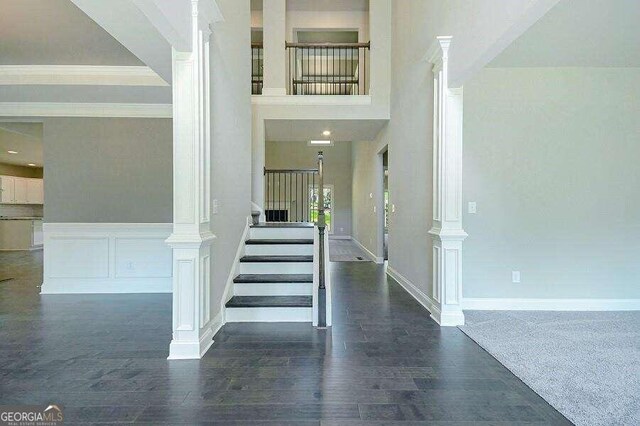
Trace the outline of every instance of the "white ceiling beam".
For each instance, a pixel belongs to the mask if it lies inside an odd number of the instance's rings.
[[[5,117],[105,117],[128,118],[172,118],[172,104],[144,104],[122,103],[66,103],[44,102],[0,102],[0,116]]]
[[[100,86],[107,85],[130,86],[152,86],[165,87],[169,84],[150,68],[145,66],[98,66],[76,65],[0,65],[0,85],[95,85]]]
[[[79,8],[123,45],[167,82],[171,82],[172,64],[171,44],[158,30],[132,0],[70,0]]]

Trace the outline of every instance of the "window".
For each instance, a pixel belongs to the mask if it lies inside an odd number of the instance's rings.
[[[324,185],[323,196],[324,194],[325,222],[329,233],[333,233],[332,223],[333,219],[332,211],[334,190],[333,192],[333,185]],[[317,223],[318,217],[318,186],[310,186],[309,191],[309,204],[311,208],[311,218],[312,222]]]

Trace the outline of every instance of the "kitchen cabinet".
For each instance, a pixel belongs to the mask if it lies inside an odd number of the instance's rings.
[[[26,186],[26,200],[27,204],[43,204],[44,202],[43,179],[27,179]]]
[[[43,244],[42,219],[36,218],[16,218],[6,219],[0,219],[0,251],[27,250],[33,250],[41,248]]]
[[[44,204],[44,195],[43,180],[34,178],[26,178],[10,176],[0,176],[0,203],[5,204]]]
[[[19,178],[14,178],[14,204],[27,204],[27,179]]]
[[[0,203],[5,204],[10,204],[14,202],[15,178],[7,176],[0,176]]]

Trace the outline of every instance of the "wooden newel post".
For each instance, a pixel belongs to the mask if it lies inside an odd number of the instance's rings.
[[[318,154],[318,174],[319,178],[318,195],[318,217],[317,224],[319,232],[319,276],[318,299],[318,327],[326,327],[326,298],[325,275],[325,253],[324,249],[325,237],[325,220],[323,174],[323,153],[321,150]]]

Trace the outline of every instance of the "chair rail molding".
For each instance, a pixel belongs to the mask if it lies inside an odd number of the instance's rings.
[[[148,86],[167,87],[168,83],[147,66],[119,66],[75,65],[0,65],[0,85],[92,85],[101,86],[106,85],[129,86]]]
[[[191,4],[191,51],[180,51],[172,48],[173,76],[173,115],[174,119],[173,174],[174,195],[173,204],[173,232],[166,241],[173,250],[173,336],[170,346],[169,359],[200,359],[213,342],[213,335],[222,317],[211,319],[211,245],[215,237],[211,232],[210,213],[211,171],[210,90],[210,25],[200,7],[204,0],[193,0]]]
[[[462,153],[463,95],[462,88],[448,88],[448,52],[453,37],[438,37],[428,54],[429,61],[433,66],[434,89],[433,136],[433,225],[429,232],[432,236],[432,251],[433,263],[432,292],[435,308],[432,312],[432,318],[442,326],[456,326],[464,324],[464,316],[461,303],[462,297],[462,243],[467,236],[462,227]]]

